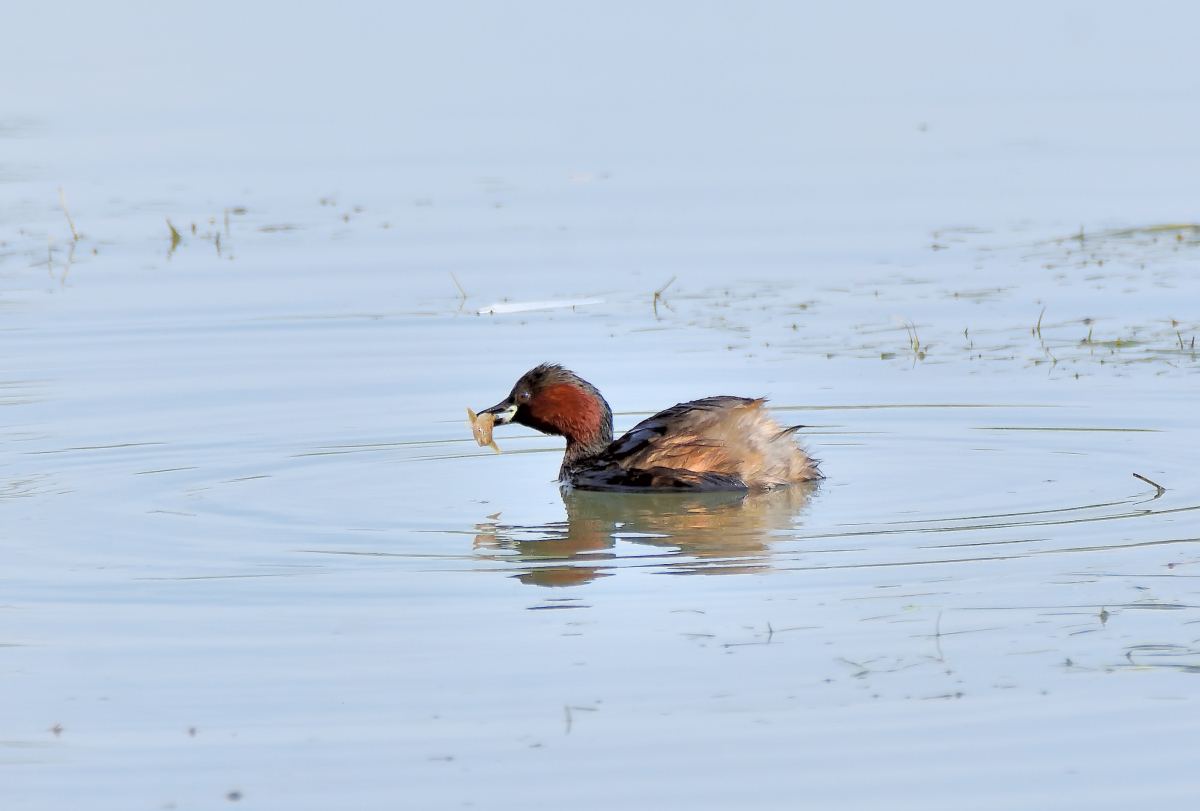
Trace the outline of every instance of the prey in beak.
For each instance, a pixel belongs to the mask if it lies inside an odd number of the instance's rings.
[[[478,445],[492,448],[497,453],[501,453],[492,436],[492,430],[495,425],[503,425],[509,423],[517,412],[517,405],[509,400],[508,400],[477,414],[467,407],[467,411],[473,435]]]
[[[500,403],[485,410],[480,412],[480,416],[486,415],[493,415],[495,425],[504,425],[510,423],[516,415],[518,409],[518,405],[511,396]]]

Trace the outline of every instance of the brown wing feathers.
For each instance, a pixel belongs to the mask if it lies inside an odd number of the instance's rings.
[[[799,449],[791,437],[796,428],[781,429],[765,412],[762,399],[753,400],[733,397],[717,397],[680,404],[642,422],[613,445],[613,460],[624,470],[666,469],[737,477],[751,489],[767,488],[818,477],[813,464]]]

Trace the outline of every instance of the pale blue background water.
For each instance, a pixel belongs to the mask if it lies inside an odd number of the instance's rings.
[[[1196,670],[1200,665],[1194,337],[1199,330],[1196,228],[1147,229],[1199,220],[1197,12],[1189,5],[578,5],[131,5],[38,5],[7,9],[0,50],[0,790],[13,808],[159,808],[728,807],[1051,808],[1181,802],[1194,797]],[[556,487],[558,442],[517,429],[497,432],[501,457],[470,442],[463,409],[495,403],[523,370],[546,359],[568,364],[606,393],[622,430],[660,407],[712,393],[767,394],[824,463],[828,481],[800,503],[678,514],[617,500],[569,517]],[[584,299],[600,304],[491,316],[473,314],[493,303]],[[184,238],[172,252],[168,217]]]

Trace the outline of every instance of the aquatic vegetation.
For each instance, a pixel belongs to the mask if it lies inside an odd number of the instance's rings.
[[[0,499],[18,531],[7,559],[22,578],[11,601],[36,612],[72,587],[63,615],[91,635],[120,637],[131,593],[139,603],[137,633],[201,651],[170,685],[203,675],[203,691],[247,650],[307,652],[333,638],[339,668],[367,649],[383,675],[374,696],[411,682],[427,659],[390,653],[406,646],[431,653],[431,680],[483,696],[533,715],[545,709],[544,671],[588,697],[563,701],[566,731],[578,736],[614,684],[637,693],[637,706],[667,707],[717,669],[753,686],[776,722],[795,706],[889,707],[925,731],[933,705],[984,698],[1005,714],[1074,690],[1091,675],[1126,679],[1109,695],[1141,699],[1164,679],[1200,673],[1188,579],[1199,562],[1189,380],[1196,368],[1196,231],[1178,227],[1033,240],[1025,231],[954,229],[868,265],[844,256],[825,269],[796,262],[742,272],[656,265],[622,275],[566,274],[551,260],[531,271],[504,252],[510,233],[458,255],[456,230],[424,231],[450,204],[405,206],[408,215],[328,200],[291,208],[115,204],[108,217],[55,204],[0,235],[0,310],[8,327],[0,404],[9,417]],[[667,391],[749,390],[798,423],[830,479],[763,494],[705,497],[560,493],[553,480],[562,452],[559,440],[516,429],[507,438],[501,475],[487,418],[457,410],[547,355],[579,357],[636,396],[679,368]],[[42,651],[0,642],[15,671],[50,673]],[[292,659],[285,668],[236,672],[235,682],[294,679]],[[616,662],[637,647],[636,666],[587,670],[581,651]],[[629,675],[645,664],[670,675],[657,694]],[[39,734],[72,739],[73,721],[37,717]],[[316,690],[296,688],[306,704],[329,686],[323,669]],[[616,413],[618,432],[646,415]],[[416,687],[414,702],[425,702],[441,688]],[[235,637],[237,656],[212,647]],[[190,718],[176,733],[201,738]]]

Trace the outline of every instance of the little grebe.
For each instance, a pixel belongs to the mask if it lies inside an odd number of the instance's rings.
[[[493,415],[495,425],[517,423],[545,433],[565,437],[567,444],[560,472],[560,483],[587,490],[763,490],[822,478],[814,461],[796,445],[793,435],[800,426],[781,429],[762,408],[765,400],[726,396],[710,397],[679,404],[642,421],[614,443],[611,408],[595,387],[559,365],[542,364],[523,375],[504,401],[480,413]]]

